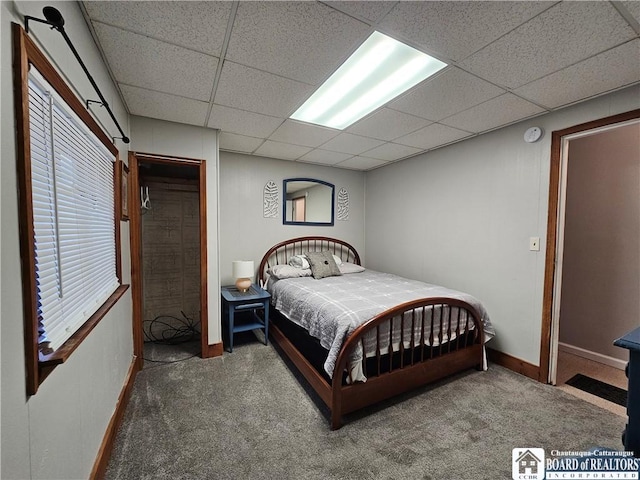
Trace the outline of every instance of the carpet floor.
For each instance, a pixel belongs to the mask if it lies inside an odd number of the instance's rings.
[[[426,480],[510,479],[512,448],[539,447],[549,450],[587,450],[595,446],[622,449],[620,437],[626,419],[549,386],[541,384],[494,364],[486,372],[470,371],[347,417],[347,425],[336,431],[329,431],[326,408],[321,407],[317,397],[308,393],[275,348],[254,341],[235,346],[233,353],[207,360],[196,358],[144,370],[138,373],[106,474],[108,480],[177,479],[420,479]]]

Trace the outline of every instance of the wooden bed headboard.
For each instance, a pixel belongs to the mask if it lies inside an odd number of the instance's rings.
[[[275,245],[268,250],[262,259],[257,273],[259,282],[265,281],[266,276],[266,272],[271,266],[286,264],[292,256],[309,252],[331,251],[335,255],[341,258],[343,262],[348,262],[360,265],[361,263],[360,256],[353,246],[346,242],[341,240],[328,237],[318,236],[307,236],[286,240]]]

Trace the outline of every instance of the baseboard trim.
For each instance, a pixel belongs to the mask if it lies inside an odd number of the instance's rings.
[[[513,356],[487,347],[488,360],[504,367],[538,381],[539,379],[539,366],[536,366],[528,362]]]
[[[214,344],[210,344],[206,350],[202,352],[202,358],[211,358],[215,357],[222,356],[224,351],[222,342],[221,342]]]
[[[139,365],[138,358],[134,356],[127,373],[123,387],[118,398],[114,412],[107,427],[103,440],[100,447],[89,478],[92,480],[101,480],[104,478],[108,464],[113,448],[116,435],[122,421],[123,416],[130,397],[136,375],[139,370]]]
[[[626,369],[627,361],[622,360],[602,354],[564,343],[560,342],[558,344],[558,349],[567,353],[575,355],[584,358],[622,370]]]

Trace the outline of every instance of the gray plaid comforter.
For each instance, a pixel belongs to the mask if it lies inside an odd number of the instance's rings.
[[[344,340],[360,325],[386,310],[402,303],[422,298],[447,297],[463,300],[474,306],[482,317],[486,341],[496,335],[486,310],[476,298],[468,294],[442,287],[404,278],[396,275],[367,270],[363,272],[324,278],[319,280],[312,277],[307,277],[277,280],[271,277],[266,286],[272,297],[271,304],[289,319],[304,328],[321,343],[328,353],[324,366],[325,371],[332,376],[337,358]],[[400,318],[394,320],[392,340],[389,341],[389,323],[380,330],[380,345],[388,346],[391,342],[395,352],[400,346]],[[444,321],[442,343],[454,339],[458,320],[457,311],[444,316],[445,320],[451,318],[451,329]],[[374,334],[365,339],[365,356],[375,355],[377,341]],[[434,347],[439,344],[440,312],[437,308],[434,312]],[[411,343],[411,327],[405,326],[403,341],[405,348]],[[362,361],[363,353],[359,346],[349,359],[353,363]],[[414,342],[420,341],[421,323],[418,318],[414,328]],[[466,321],[466,315],[460,315],[461,329]],[[382,347],[381,354],[387,353],[387,347]],[[452,332],[449,339],[446,332]]]

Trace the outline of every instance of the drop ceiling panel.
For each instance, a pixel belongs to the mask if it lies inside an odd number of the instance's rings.
[[[399,143],[426,150],[458,140],[472,135],[471,133],[440,124],[434,123],[418,131],[395,140]]]
[[[263,141],[263,139],[257,138],[225,132],[221,132],[219,136],[219,141],[220,149],[224,150],[247,153],[251,153],[259,147]]]
[[[265,138],[275,131],[284,120],[283,118],[274,117],[214,104],[211,110],[211,114],[208,123],[208,127],[218,129],[226,132],[255,137]]]
[[[313,87],[306,84],[234,63],[229,61],[225,61],[222,71],[214,103],[249,111],[284,118],[288,118],[293,111],[312,93]]]
[[[380,25],[384,31],[401,36],[425,48],[426,53],[432,52],[444,58],[460,61],[551,6],[554,2],[520,2],[514,1],[492,2],[423,1],[425,2],[399,2],[383,20]]]
[[[623,1],[619,2],[622,6],[624,8],[629,12],[636,21],[636,22],[640,23],[640,1],[636,0],[632,1]]]
[[[220,129],[220,148],[276,158],[367,170],[388,162],[470,137],[521,120],[625,86],[639,83],[640,2],[437,1],[419,2],[320,1],[294,2],[119,2],[83,2],[83,12],[131,114]],[[287,119],[375,28],[445,61],[456,62],[343,132]]]
[[[213,84],[213,79],[218,63],[218,58],[189,50],[113,27],[97,23],[95,29],[98,39],[116,80],[121,83],[204,101],[209,101]]]
[[[347,129],[348,132],[378,139],[389,141],[417,130],[427,125],[431,122],[425,119],[387,108],[381,108],[376,112],[361,120]]]
[[[481,132],[521,120],[545,111],[543,109],[512,94],[508,93],[443,120],[442,123],[453,127],[472,132]]]
[[[332,129],[300,122],[293,120],[287,120],[268,138],[271,140],[299,145],[311,147],[317,147],[339,134],[339,130]]]
[[[385,161],[361,156],[354,156],[336,165],[337,167],[359,170],[369,170],[383,165],[389,162]]]
[[[454,67],[449,67],[437,76],[422,83],[403,96],[389,104],[391,108],[435,121],[437,121],[507,92],[475,76]]]
[[[342,133],[322,145],[323,149],[345,153],[349,153],[353,155],[357,155],[383,144],[383,141],[351,134],[349,133]]]
[[[313,85],[319,84],[326,78],[368,37],[370,26],[318,2],[240,2],[228,47],[227,58],[235,62]]]
[[[636,34],[609,2],[562,2],[529,22],[511,32],[461,63],[462,67],[484,78],[503,86],[514,89],[634,38]]]
[[[263,156],[288,160],[294,160],[311,151],[312,148],[267,140],[254,152],[257,154]]]
[[[390,10],[396,3],[395,1],[328,1],[330,2],[323,2],[330,6],[357,17],[362,18],[370,22],[375,23],[379,22]]]
[[[232,2],[163,2],[160,7],[147,1],[109,2],[111,1],[88,1],[83,3],[92,20],[118,27],[158,39],[166,42],[213,55],[219,57],[221,52]]]
[[[208,103],[200,101],[126,85],[120,85],[120,89],[131,114],[146,117],[161,119],[174,122],[202,126],[205,120],[208,109]]]
[[[543,78],[516,90],[515,93],[550,108],[556,108],[604,92],[625,86],[640,81],[640,40],[635,40],[625,44]]]
[[[419,153],[421,149],[413,147],[389,142],[364,153],[366,157],[389,161],[396,160]]]
[[[315,149],[310,152],[304,155],[298,159],[298,161],[322,164],[333,165],[337,163],[341,162],[353,156],[350,154],[341,153],[318,149]]]

